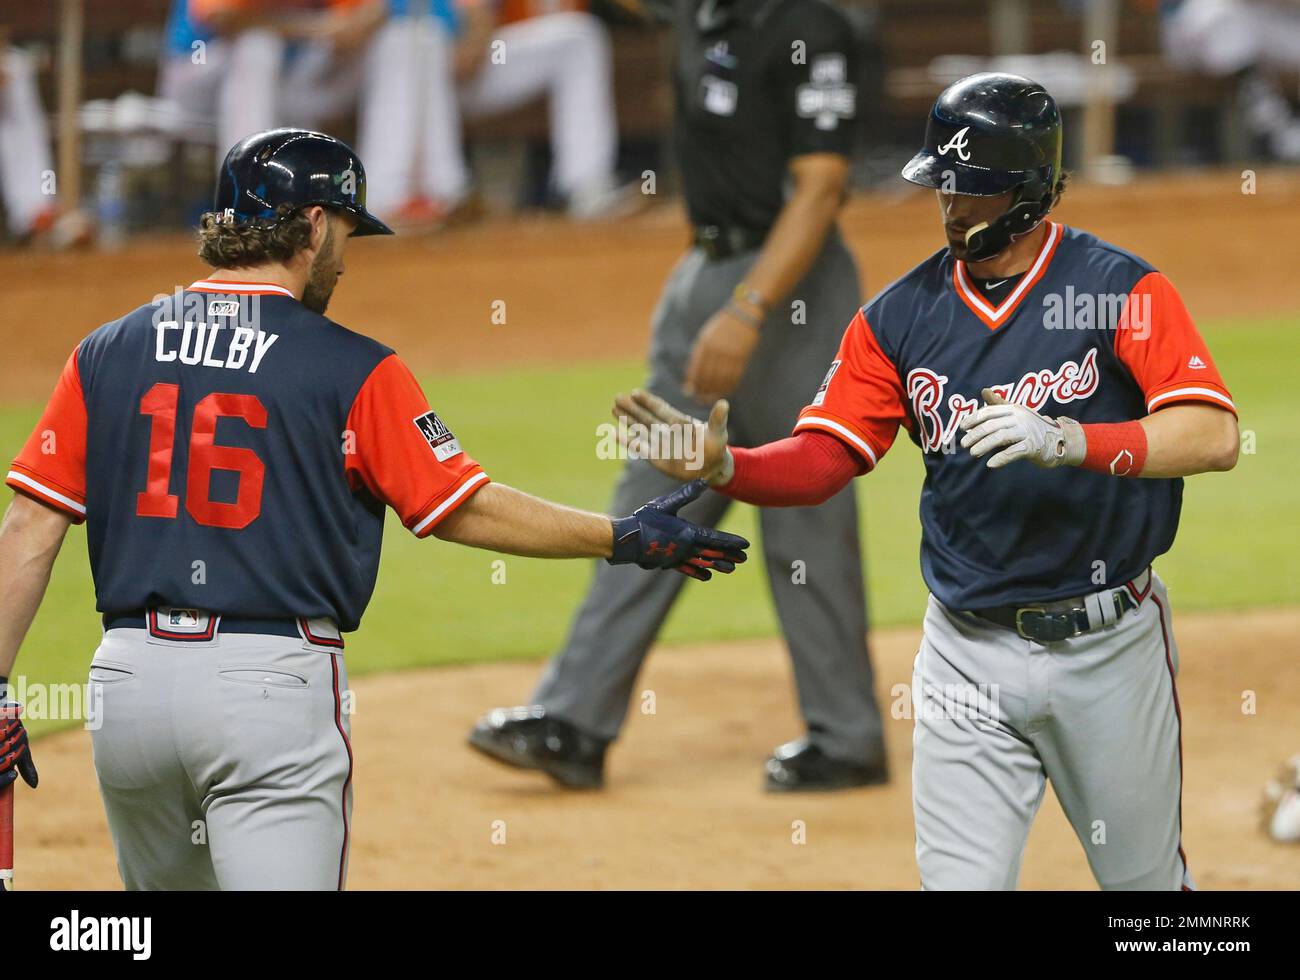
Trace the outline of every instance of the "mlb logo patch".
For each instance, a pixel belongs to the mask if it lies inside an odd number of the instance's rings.
[[[197,610],[191,609],[171,609],[169,613],[168,622],[169,627],[181,629],[192,629],[199,627],[199,615]]]
[[[161,640],[196,642],[208,642],[215,639],[217,616],[201,609],[172,607],[156,607],[148,611],[146,618],[150,636]]]
[[[209,303],[208,310],[209,316],[234,316],[238,315],[240,307],[238,301],[232,300],[213,300]]]
[[[414,419],[414,423],[429,444],[439,462],[443,462],[461,453],[461,448],[454,436],[434,412],[431,411]]]

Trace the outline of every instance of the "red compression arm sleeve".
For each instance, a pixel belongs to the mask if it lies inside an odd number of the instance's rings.
[[[731,448],[735,473],[730,482],[715,489],[735,499],[760,506],[806,506],[818,504],[831,497],[867,468],[866,463],[836,437],[819,431],[803,431],[793,436],[754,448]]]

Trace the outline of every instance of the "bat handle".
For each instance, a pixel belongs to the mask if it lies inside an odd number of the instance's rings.
[[[11,782],[0,791],[0,886],[5,891],[13,891],[14,841],[13,831],[14,823],[14,783]]]
[[[7,785],[0,789],[0,890],[13,891],[14,845],[14,800],[15,780],[11,780]],[[22,705],[10,703],[3,710],[3,717],[21,717]]]

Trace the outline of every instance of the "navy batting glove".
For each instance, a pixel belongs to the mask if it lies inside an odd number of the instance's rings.
[[[699,580],[709,580],[713,571],[730,574],[736,565],[745,561],[749,542],[740,536],[695,525],[676,516],[678,510],[704,493],[708,488],[707,482],[701,478],[654,499],[645,504],[628,517],[614,520],[614,545],[609,564],[635,564],[644,569],[672,568]]]
[[[22,705],[8,696],[8,679],[0,675],[0,788],[9,785],[21,774],[24,780],[30,787],[36,788],[39,777],[31,755],[27,731],[19,716]]]

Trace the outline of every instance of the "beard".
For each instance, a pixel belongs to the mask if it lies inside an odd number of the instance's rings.
[[[332,224],[327,230],[327,235],[322,247],[311,267],[301,302],[308,309],[318,314],[324,315],[338,279],[338,274],[334,253],[334,234]]]
[[[968,258],[969,250],[966,240],[967,229],[957,230],[949,226],[945,226],[945,233],[949,250],[953,258],[964,261]]]

